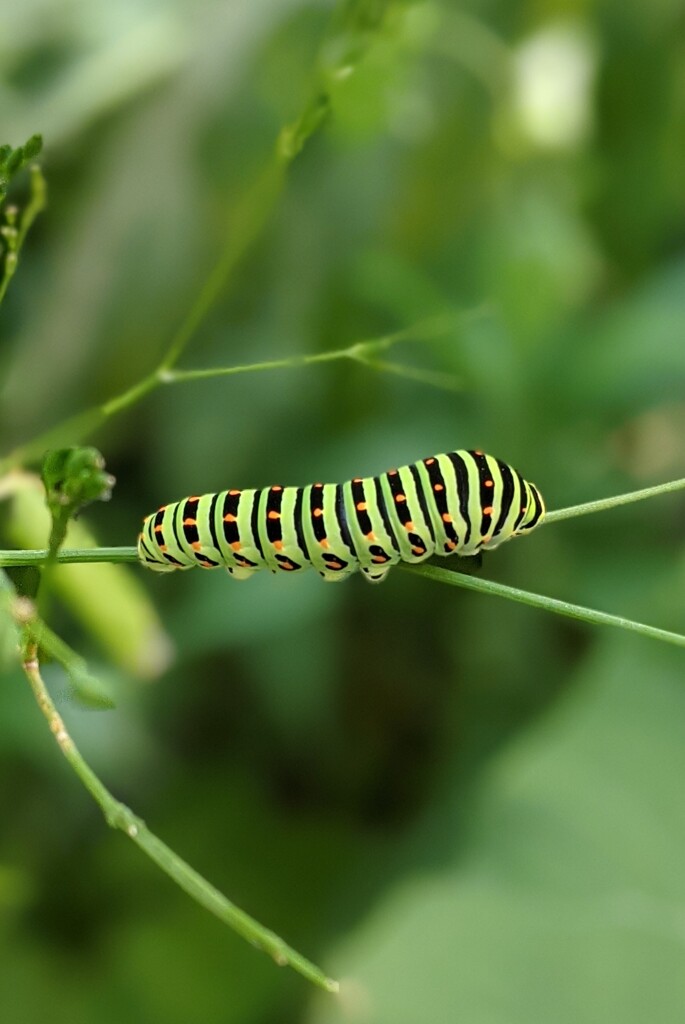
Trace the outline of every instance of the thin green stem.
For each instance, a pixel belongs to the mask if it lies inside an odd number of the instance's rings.
[[[235,268],[261,233],[271,214],[282,191],[289,166],[324,123],[331,107],[331,87],[335,91],[355,70],[382,31],[394,7],[392,0],[371,0],[359,4],[339,3],[336,8],[315,64],[312,87],[299,116],[281,130],[263,171],[236,209],[226,247],[173,336],[157,368],[125,391],[100,405],[69,418],[33,440],[15,449],[0,461],[0,475],[12,468],[38,458],[50,447],[78,443],[111,416],[129,407],[162,384],[260,370],[287,368],[346,358],[357,359],[383,371],[412,377],[435,386],[446,386],[434,375],[430,381],[426,371],[414,371],[399,364],[382,365],[370,360],[372,353],[388,347],[417,329],[413,328],[372,342],[358,343],[367,347],[366,358],[351,349],[217,370],[175,371],[174,367],[221,294]],[[36,167],[33,182],[34,197],[24,216],[21,239],[45,200],[45,183]],[[430,332],[445,333],[439,317],[422,325],[427,339],[433,336]]]
[[[163,381],[159,370],[147,376],[123,392],[111,398],[98,407],[97,411],[101,414],[102,421],[133,405],[159,386]]]
[[[169,370],[160,372],[161,381],[166,384],[185,382],[230,376],[242,373],[281,369],[294,369],[316,364],[348,359],[375,370],[396,375],[445,390],[462,391],[463,387],[459,379],[449,373],[442,373],[395,362],[379,360],[365,354],[364,345],[375,346],[379,343],[373,341],[356,343],[348,348],[313,354],[299,355],[253,364],[244,364],[230,367],[189,370]]]
[[[44,210],[47,202],[47,184],[39,165],[33,164],[30,169],[31,196],[22,216],[17,241],[17,254],[21,248],[29,231],[38,215]]]
[[[612,625],[667,642],[685,646],[685,636],[640,623],[618,616],[596,611],[592,609],[514,588],[501,584],[430,565],[411,566],[401,563],[399,567],[436,581],[500,596],[559,614],[600,625]],[[137,562],[136,549],[131,547],[101,548],[81,550],[63,550],[58,553],[57,560],[62,563],[84,563],[100,561],[117,562]],[[0,552],[0,566],[38,564],[48,559],[48,551],[33,551]]]
[[[403,341],[435,341],[461,322],[474,316],[473,310],[465,313],[450,313],[427,319],[405,328],[376,338],[358,341],[347,347],[315,354],[298,354],[284,358],[234,366],[184,370],[163,369],[158,372],[158,382],[168,384],[230,376],[243,373],[283,369],[294,369],[321,363],[349,359],[374,368],[398,372],[398,368],[412,374],[415,368],[400,366],[396,364],[382,364],[373,358],[376,353],[387,349]],[[454,378],[450,378],[450,385],[454,384]],[[425,371],[417,370],[418,375]],[[475,315],[481,315],[479,309]]]
[[[685,477],[676,480],[635,491],[583,504],[548,512],[545,518],[544,523],[551,523],[592,513],[608,510],[621,505],[628,504],[667,493],[685,489]]]
[[[373,21],[365,24],[365,31],[351,19],[349,5],[341,4],[322,43],[315,65],[310,93],[299,115],[279,132],[269,160],[264,170],[245,197],[227,234],[228,244],[172,339],[159,367],[161,374],[175,366],[192,338],[223,291],[237,264],[263,230],[283,189],[288,168],[325,122],[332,106],[328,87],[343,67],[346,75],[354,71],[375,38],[374,32],[380,31],[390,5],[387,0],[381,0],[375,7]],[[341,54],[337,66],[325,68],[324,54],[330,51],[334,31],[351,31],[357,36],[353,52]]]
[[[594,624],[612,626],[631,631],[643,636],[685,647],[685,636],[658,628],[643,624],[618,616],[529,592],[498,583],[430,565],[409,565],[400,563],[401,568],[434,581],[506,598],[521,603],[557,614]]]
[[[97,547],[86,549],[63,549],[57,552],[56,560],[58,564],[82,563],[131,563],[137,561],[136,547]],[[49,555],[48,549],[37,549],[21,550],[0,550],[0,567],[39,565],[48,561]]]
[[[160,383],[168,384],[231,376],[238,374],[281,369],[294,369],[314,364],[350,358],[354,358],[351,346],[349,349],[333,350],[327,352],[312,354],[296,355],[275,360],[270,360],[249,364],[244,364],[228,367],[219,367],[202,369],[176,370],[172,369],[160,371]]]
[[[410,566],[401,564],[404,569],[437,581],[503,597],[559,614],[598,625],[611,625],[680,646],[685,646],[685,636],[620,617],[504,585],[429,565]],[[685,488],[685,478],[648,488],[547,514],[547,522],[553,522],[610,508]],[[136,549],[131,547],[63,550],[56,555],[59,563],[93,562],[133,562],[137,560]],[[0,551],[0,566],[42,564],[50,557],[47,550]]]
[[[75,652],[64,640],[51,630],[35,610],[36,606],[27,601],[25,606],[33,611],[31,621],[25,624],[25,640],[31,641],[31,657],[37,658],[39,651],[46,653],[52,660],[63,667],[69,678],[76,694],[88,706],[100,708],[113,708],[115,704],[106,686],[89,672],[85,659]]]
[[[33,604],[26,599],[10,597],[11,590],[5,576],[2,582],[3,602],[10,601],[13,616],[23,635],[24,660],[22,666],[37,702],[63,755],[77,776],[100,807],[108,824],[120,830],[142,849],[151,860],[196,901],[256,947],[271,956],[278,965],[290,967],[314,984],[330,992],[338,991],[338,983],[328,977],[316,966],[287,944],[277,935],[236,906],[148,829],[145,823],[111,794],[84,759],[70,735],[46,688],[35,653],[38,643],[50,653],[64,654],[62,642],[37,619]]]
[[[47,450],[77,443],[100,427],[107,418],[102,405],[78,413],[68,418],[26,443],[14,449],[0,460],[0,476],[19,466],[42,459]]]
[[[38,165],[32,165],[30,171],[31,193],[30,198],[23,212],[19,225],[16,229],[16,233],[5,253],[3,271],[0,277],[0,304],[2,303],[10,283],[17,269],[20,253],[28,232],[39,214],[45,207],[47,198],[47,188],[45,180]]]
[[[315,365],[319,362],[333,362],[339,359],[351,359],[374,369],[397,373],[424,375],[429,373],[421,370],[396,364],[385,364],[374,358],[375,353],[383,351],[402,341],[426,342],[435,341],[475,313],[469,310],[465,313],[449,313],[431,317],[411,326],[379,337],[355,342],[345,348],[336,348],[326,352],[317,352],[286,356],[281,359],[266,359],[260,362],[247,362],[235,367],[209,367],[205,370],[163,370],[159,372],[159,381],[164,384],[176,384],[219,377],[231,377],[237,374],[258,373],[265,370],[294,370]],[[449,376],[449,386],[454,387],[455,379]],[[429,374],[431,378],[430,383],[434,384],[436,375]],[[476,310],[475,315],[480,315],[480,310]]]
[[[205,281],[197,297],[175,333],[159,365],[159,372],[163,374],[174,366],[220,296],[236,266],[261,232],[270,216],[282,189],[284,177],[281,164],[273,155],[265,170],[246,195],[237,213],[236,221],[227,233],[228,243],[223,253]]]
[[[626,504],[667,493],[685,489],[685,478],[643,489],[559,510],[547,512],[544,523],[552,523],[593,512],[603,511]],[[135,547],[101,547],[89,549],[60,550],[57,555],[57,563],[135,562],[137,558]],[[301,356],[286,360],[228,368],[224,370],[170,371],[175,381],[177,373],[183,380],[193,377],[244,372],[260,367],[282,367],[294,365],[294,359],[304,362],[319,362],[348,356],[357,346],[347,349],[310,356]],[[48,557],[48,551],[43,549],[0,550],[0,566],[24,566],[44,563]]]
[[[47,449],[75,443],[98,428],[109,418],[132,406],[151,392],[164,385],[265,371],[301,368],[310,365],[348,359],[373,367],[373,357],[376,352],[383,351],[402,341],[428,342],[436,340],[461,323],[483,314],[480,308],[473,311],[443,314],[380,337],[356,342],[346,348],[311,354],[299,354],[284,358],[234,366],[183,370],[170,367],[159,369],[100,405],[84,411],[64,421],[25,445],[19,447],[0,460],[0,476],[15,467],[43,456]],[[407,376],[413,374],[412,368],[406,367]],[[426,371],[417,370],[417,375],[423,375]],[[399,372],[396,365],[391,372]],[[436,385],[436,380],[431,380],[431,384]]]
[[[463,384],[459,378],[452,374],[413,366],[393,361],[357,357],[358,361],[364,365],[379,372],[393,375],[445,391],[462,392],[464,389]]]

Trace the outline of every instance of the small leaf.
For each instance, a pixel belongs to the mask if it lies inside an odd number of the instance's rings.
[[[5,198],[10,181],[25,165],[39,153],[42,147],[42,137],[38,134],[34,134],[25,144],[14,149],[8,144],[0,145],[0,201]]]
[[[38,134],[32,136],[24,145],[13,149],[9,146],[3,146],[0,152],[2,155],[0,160],[9,178],[13,177],[30,160],[39,153],[42,147],[42,137]]]
[[[24,144],[23,148],[25,163],[32,159],[40,153],[42,149],[43,143],[42,135],[38,133],[31,136],[28,141]]]

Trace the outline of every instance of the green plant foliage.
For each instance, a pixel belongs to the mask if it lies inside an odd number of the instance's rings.
[[[49,561],[54,561],[58,550],[64,542],[69,522],[79,514],[83,507],[95,500],[109,500],[116,479],[110,474],[105,472],[104,458],[97,449],[72,447],[47,452],[42,463],[41,476],[45,490],[46,502],[51,518],[51,527],[48,542]]]
[[[41,135],[33,134],[26,143],[13,149],[11,145],[5,144],[0,146],[0,202],[6,197],[9,185],[13,178],[32,160],[40,153],[43,144]]]
[[[681,5],[480,1],[216,4],[206,0],[111,7],[102,0],[27,0],[4,13],[0,90],[9,140],[46,129],[51,207],[32,158],[4,207],[0,396],[0,548],[48,548],[48,524],[33,530],[38,492],[23,505],[17,482],[51,449],[96,442],[117,478],[116,500],[87,506],[66,546],[132,547],[144,513],[188,493],[347,478],[455,447],[483,447],[521,468],[556,510],[685,478],[685,251]],[[17,607],[11,588],[0,595],[0,722],[0,1003],[22,1024],[61,1014],[74,1023],[209,1020],[254,1024],[452,1024],[681,1023],[683,870],[683,651],[619,629],[604,630],[503,599],[514,588],[684,635],[683,495],[676,492],[551,525],[485,560],[471,591],[399,570],[381,587],[265,577],[239,585],[214,572],[151,580],[133,565],[52,566],[40,609],[54,634],[117,694],[109,712],[79,707],[59,659],[43,666],[45,682],[82,757],[173,849],[258,919],[344,982],[338,999],[281,970],[191,901],[122,835],[110,833],[54,749],[15,659]],[[160,638],[162,654],[143,686],[141,666]],[[440,323],[428,342],[415,325]]]
[[[16,271],[19,255],[27,234],[39,212],[43,209],[46,201],[45,184],[41,171],[37,164],[32,164],[30,171],[30,197],[23,210],[12,204],[3,205],[12,179],[31,161],[39,154],[42,148],[42,139],[40,135],[33,135],[24,145],[14,149],[8,144],[0,146],[0,305],[4,298],[10,281]]]
[[[113,476],[104,470],[105,462],[100,452],[93,448],[72,448],[49,451],[44,458],[41,475],[45,487],[47,504],[53,518],[65,515],[69,518],[75,517],[85,505],[96,500],[110,500],[114,481]]]

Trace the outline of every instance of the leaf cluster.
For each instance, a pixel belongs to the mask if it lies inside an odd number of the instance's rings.
[[[0,145],[0,202],[6,198],[11,181],[20,171],[40,154],[43,144],[42,136],[34,133],[24,144],[14,148],[8,144]]]

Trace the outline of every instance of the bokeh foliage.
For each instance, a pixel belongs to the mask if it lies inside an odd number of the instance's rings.
[[[107,781],[173,846],[241,904],[349,982],[337,1007],[241,944],[111,834],[54,753],[19,673],[9,667],[0,687],[0,945],[0,1000],[18,1024],[44,1019],[55,1005],[72,1021],[166,1021],[446,1024],[459,1015],[473,1024],[682,1021],[685,820],[679,786],[685,769],[683,655],[627,635],[611,635],[395,572],[379,589],[356,579],[332,588],[309,576],[235,583],[218,572],[157,579],[129,569],[108,582],[99,566],[75,566],[56,588],[51,620],[117,694],[115,711],[81,710],[54,665],[45,672],[78,743]],[[229,365],[347,346],[451,309],[472,311],[440,344],[398,346],[391,357],[459,379],[458,394],[349,363],[187,384],[157,392],[101,429],[95,438],[118,482],[115,501],[86,510],[82,522],[106,544],[132,544],[142,514],[188,492],[370,473],[435,451],[479,445],[518,465],[556,507],[685,475],[685,180],[682,4],[446,2],[395,4],[382,30],[362,20],[354,27],[369,48],[355,72],[334,82],[331,117],[294,165],[271,219],[183,359],[187,366]],[[30,0],[3,12],[2,134],[15,144],[42,131],[51,205],[33,229],[3,307],[0,424],[4,451],[135,381],[153,367],[242,214],[282,126],[296,117],[333,54],[318,55],[330,5],[260,0],[247,4]],[[682,631],[685,594],[683,499],[672,497],[545,529],[486,558],[484,572],[493,578]],[[11,547],[31,524],[17,509],[32,487],[23,477],[5,489],[4,544]],[[131,607],[149,632],[147,660],[125,624]],[[122,623],[119,639],[93,627],[93,617]]]

